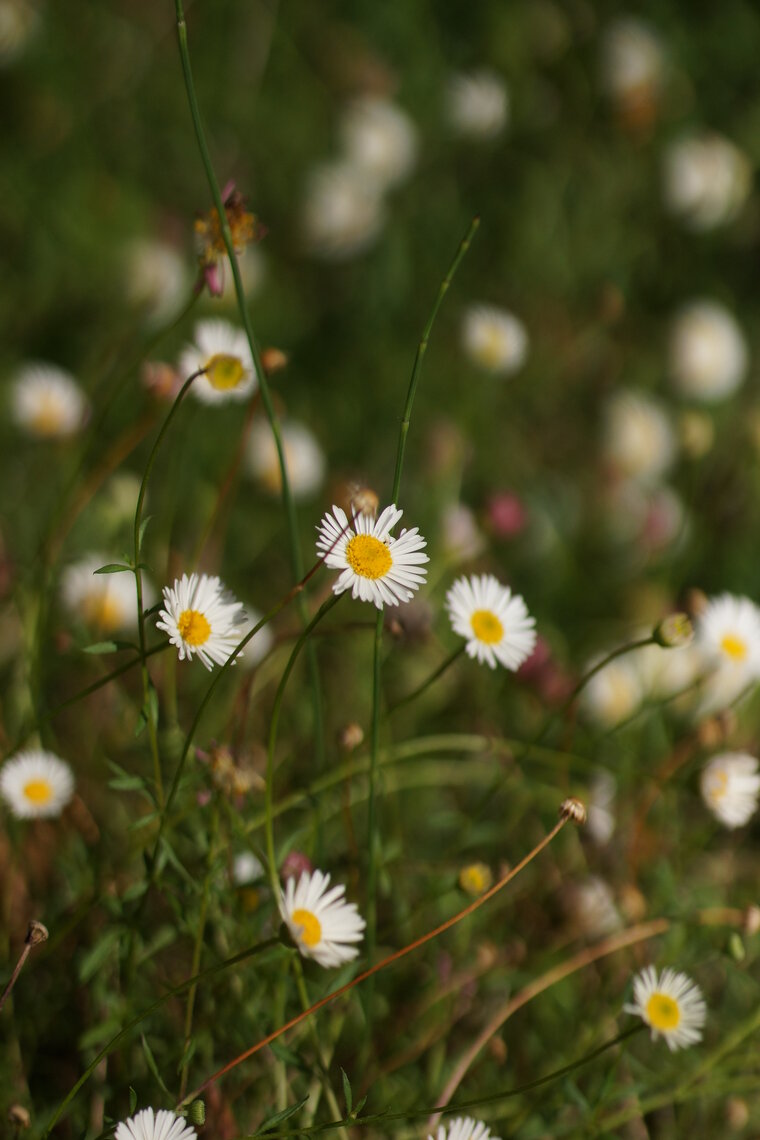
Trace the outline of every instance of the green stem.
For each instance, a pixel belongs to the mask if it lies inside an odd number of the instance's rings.
[[[342,1114],[330,1081],[318,1031],[313,1020],[309,1019],[307,1023],[307,1028],[318,1062],[322,1087],[330,1109],[334,1116],[339,1122]],[[304,1011],[308,1010],[312,1004],[308,994],[300,955],[296,954],[293,959],[293,967],[300,1000]],[[345,1140],[347,1140],[347,1131],[339,1124],[338,1129]]]
[[[389,712],[394,712],[399,708],[414,700],[425,692],[462,654],[465,648],[465,644],[463,644],[455,650],[443,661],[441,665],[434,670],[423,683],[390,706]]]
[[[292,569],[295,581],[302,579],[304,568],[299,540],[295,503],[290,486],[280,426],[246,304],[245,292],[224,204],[216,177],[203,126],[192,74],[183,4],[183,0],[175,0],[178,41],[187,97],[199,150],[214,205],[218,214],[220,229],[232,273],[238,308],[258,378],[262,401],[275,443],[280,471],[283,503],[285,507],[289,534]],[[321,691],[316,653],[313,645],[309,645],[309,657],[314,721],[316,761],[321,768],[324,762],[324,742]],[[305,599],[299,596],[298,609],[301,621],[304,626],[309,618]]]
[[[157,717],[150,697],[151,683],[146,664],[147,657],[145,631],[145,616],[143,610],[143,594],[141,560],[141,533],[142,513],[149,479],[156,458],[164,438],[184,398],[193,382],[204,370],[200,369],[189,376],[180,390],[159,432],[148,459],[141,483],[136,507],[133,530],[134,564],[133,570],[135,578],[139,644],[143,690],[143,710],[148,729],[153,765],[157,804],[163,808],[164,796],[157,733]]]
[[[49,717],[97,691],[115,679],[127,672],[135,665],[166,649],[172,643],[167,639],[145,651],[144,655],[136,657],[124,663],[106,675],[46,712],[45,716]]]
[[[98,1053],[55,1111],[46,1128],[43,1137],[47,1137],[74,1098],[98,1067],[103,1059],[107,1057],[132,1030],[172,998],[179,996],[189,989],[210,977],[261,953],[276,947],[284,948],[278,938],[272,938],[246,949],[217,964],[206,969],[168,990],[148,1007],[129,1021]]]
[[[268,743],[265,800],[265,824],[266,846],[269,878],[274,900],[279,899],[281,891],[274,843],[273,808],[274,757],[281,710],[286,685],[300,652],[312,631],[340,599],[340,595],[332,595],[323,604],[301,634],[292,651],[277,688],[271,717]]]

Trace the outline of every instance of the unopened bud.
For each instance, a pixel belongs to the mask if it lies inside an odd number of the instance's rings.
[[[351,722],[345,725],[339,734],[339,743],[342,750],[348,753],[355,751],[364,742],[364,733],[362,728],[357,722]]]
[[[187,1119],[193,1124],[197,1126],[201,1126],[205,1124],[206,1114],[204,1101],[199,1099],[192,1102],[189,1107],[187,1113]]]
[[[559,809],[559,815],[561,819],[567,820],[571,820],[579,825],[585,824],[587,816],[586,808],[580,800],[574,797],[570,797],[562,802]]]
[[[29,1111],[21,1104],[14,1103],[9,1107],[8,1114],[8,1120],[15,1129],[19,1131],[30,1127],[31,1119]]]
[[[28,946],[35,946],[48,940],[49,933],[46,927],[40,922],[36,920],[31,920],[28,929],[25,941]]]
[[[278,348],[274,347],[266,347],[261,354],[261,362],[263,369],[268,377],[286,368],[289,362],[289,358],[287,354]]]
[[[677,612],[668,615],[660,621],[653,631],[653,639],[659,645],[665,648],[679,648],[688,646],[694,639],[694,628],[688,615],[683,612]]]

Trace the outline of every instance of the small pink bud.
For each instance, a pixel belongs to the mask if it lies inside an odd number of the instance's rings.
[[[285,858],[282,864],[281,871],[281,877],[285,880],[294,877],[299,877],[304,871],[311,872],[313,869],[313,865],[310,859],[302,852],[296,851],[291,851]]]
[[[499,538],[511,538],[516,536],[524,530],[527,522],[527,515],[524,507],[519,497],[514,493],[506,491],[497,493],[489,497],[487,504],[487,519],[490,529]]]

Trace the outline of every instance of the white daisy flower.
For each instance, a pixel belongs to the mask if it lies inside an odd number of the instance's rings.
[[[580,705],[586,716],[604,729],[611,729],[621,722],[628,719],[639,707],[644,696],[640,677],[635,665],[628,657],[623,656],[611,661],[596,673],[585,685],[580,696]],[[586,673],[595,665],[596,661],[592,660],[587,664]]]
[[[599,876],[589,875],[580,882],[571,884],[568,894],[567,904],[570,915],[581,932],[592,938],[599,938],[621,928],[622,921],[616,906],[613,891],[607,882]]]
[[[73,795],[74,780],[70,766],[49,751],[31,749],[20,753],[5,762],[0,769],[0,795],[6,802],[12,814],[18,818],[51,818],[59,815]]]
[[[747,753],[727,752],[713,757],[701,772],[700,789],[704,802],[722,824],[731,829],[744,826],[755,812],[760,794],[760,777],[757,759]]]
[[[359,513],[350,524],[344,511],[335,505],[324,517],[318,528],[317,551],[328,567],[343,570],[333,586],[335,595],[351,589],[352,597],[371,602],[378,608],[410,601],[414,593],[426,580],[427,571],[421,567],[430,560],[423,552],[426,542],[416,528],[405,530],[396,538],[389,534],[404,512],[393,505],[384,509],[376,519]]]
[[[654,966],[648,966],[634,978],[633,989],[635,1001],[624,1005],[624,1011],[639,1016],[652,1030],[652,1041],[662,1036],[671,1051],[696,1043],[702,1039],[701,1029],[706,1019],[706,1008],[700,989],[686,974],[667,968],[658,976]]]
[[[274,642],[274,636],[271,629],[271,625],[267,624],[260,629],[246,645],[239,659],[242,669],[250,669],[259,664],[269,653]],[[244,619],[240,621],[240,641],[260,621],[263,615],[255,608],[246,603]]]
[[[95,570],[115,560],[101,554],[91,554],[64,569],[61,580],[61,592],[65,606],[74,617],[103,634],[112,634],[120,630],[136,627],[137,622],[135,578],[128,572],[113,574],[96,574]],[[153,592],[143,577],[143,603],[146,610],[153,604]]]
[[[429,1135],[427,1140],[500,1140],[496,1137],[491,1137],[490,1130],[484,1123],[468,1117],[457,1117],[450,1121],[447,1126],[439,1125],[435,1137]]]
[[[664,192],[666,204],[671,212],[681,217],[685,224],[695,231],[706,231],[733,219],[742,207],[751,189],[752,169],[748,158],[729,140],[715,133],[708,132],[700,135],[687,136],[671,144],[665,155],[664,166]]]
[[[338,129],[343,152],[350,165],[367,177],[369,181],[381,191],[398,184],[407,177],[415,165],[417,153],[417,132],[412,120],[400,107],[381,97],[370,95],[363,95],[351,101],[343,111]]]
[[[295,499],[302,499],[314,494],[324,482],[326,464],[324,453],[313,434],[305,425],[297,421],[288,419],[281,422],[281,435],[290,488]],[[265,420],[257,419],[252,426],[246,449],[246,465],[252,476],[269,493],[279,495],[281,491],[281,474],[278,456],[271,428]]]
[[[244,851],[234,857],[232,869],[232,876],[235,886],[244,886],[265,877],[265,870],[261,862],[252,851]]]
[[[196,653],[207,669],[211,669],[214,663],[222,665],[227,661],[242,637],[242,626],[245,616],[239,602],[227,593],[218,577],[192,573],[189,578],[186,573],[171,586],[162,588],[165,608],[160,611],[156,627],[168,633],[171,643],[178,647],[180,660],[191,659]]]
[[[464,350],[473,362],[481,368],[495,375],[512,375],[522,367],[528,355],[528,336],[524,325],[513,313],[496,307],[479,304],[470,307],[465,313],[462,328],[462,339]]]
[[[125,290],[129,302],[138,308],[143,309],[150,324],[155,326],[166,323],[179,313],[190,284],[186,262],[174,246],[159,240],[136,240],[127,248],[125,256]]]
[[[663,77],[665,58],[661,40],[651,26],[638,18],[622,17],[613,22],[604,32],[601,41],[601,76],[604,89],[615,100],[628,104],[635,99],[643,99],[649,93],[658,93]]]
[[[745,687],[760,677],[760,609],[748,598],[725,593],[715,598],[711,598],[696,621],[696,643],[706,656],[707,661],[715,670],[715,678],[720,680],[720,692],[727,696],[727,704]]]
[[[671,380],[678,391],[685,396],[705,402],[720,400],[734,393],[745,380],[748,364],[748,349],[742,330],[729,310],[720,304],[710,300],[696,300],[684,307],[676,317],[671,328],[669,351],[669,368]]]
[[[248,342],[245,333],[240,329],[221,319],[206,319],[196,323],[194,331],[194,342],[183,350],[179,362],[179,369],[183,380],[201,369],[207,370],[194,380],[191,389],[197,398],[206,404],[217,404],[232,400],[245,400],[256,388],[258,383]]]
[[[248,244],[237,256],[237,261],[244,290],[247,301],[259,292],[267,276],[267,260],[259,245]],[[232,308],[237,306],[237,299],[233,274],[225,270],[220,300],[223,305]]]
[[[142,1110],[132,1117],[118,1124],[114,1135],[116,1140],[195,1140],[197,1134],[194,1128],[183,1118],[168,1110],[158,1110],[156,1113],[152,1107]]]
[[[80,387],[69,373],[53,365],[40,362],[32,362],[25,365],[16,373],[11,390],[11,410],[15,422],[31,435],[40,438],[63,438],[73,435],[81,429],[85,422],[89,408],[89,404]]]
[[[643,394],[630,390],[620,390],[606,404],[603,425],[603,452],[611,467],[623,477],[652,483],[656,481],[667,472],[675,459],[676,449],[675,437],[668,417],[659,404]]]
[[[615,830],[615,802],[617,785],[614,777],[606,769],[600,769],[595,774],[585,800],[587,811],[586,831],[597,845],[604,846],[609,842]]]
[[[492,575],[475,575],[457,579],[446,594],[446,606],[454,632],[467,639],[466,654],[494,669],[498,663],[514,672],[532,654],[536,641],[535,620],[530,616],[523,598],[504,586]]]
[[[307,180],[301,223],[304,242],[308,250],[316,256],[335,261],[347,260],[369,248],[380,234],[385,223],[385,213],[382,194],[366,175],[347,161],[322,164],[313,169]]]
[[[507,86],[502,77],[495,72],[485,68],[466,73],[455,74],[450,78],[446,94],[446,113],[449,124],[461,136],[475,140],[487,140],[496,138],[502,133],[508,121],[510,105]]]
[[[360,951],[350,944],[362,941],[365,923],[358,913],[356,905],[345,901],[345,886],[339,885],[328,890],[330,876],[318,870],[312,872],[304,871],[296,883],[295,877],[289,878],[281,895],[279,905],[280,912],[302,956],[312,958],[325,968],[339,966],[355,958]]]

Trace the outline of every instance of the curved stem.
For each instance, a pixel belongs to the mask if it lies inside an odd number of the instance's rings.
[[[431,673],[427,679],[416,688],[398,700],[389,708],[389,712],[392,713],[420,696],[445,672],[461,656],[465,649],[464,643],[455,650]]]

